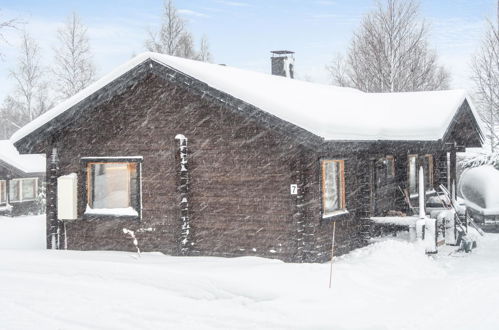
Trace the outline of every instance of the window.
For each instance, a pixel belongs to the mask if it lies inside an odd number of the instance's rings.
[[[140,211],[140,198],[139,194],[140,188],[140,183],[139,179],[140,173],[140,163],[137,161],[118,161],[109,159],[104,161],[85,161],[84,164],[86,171],[86,189],[87,205],[86,214],[106,214],[122,216],[138,216]]]
[[[418,155],[409,155],[408,158],[408,175],[409,193],[410,195],[414,195],[418,193],[417,182],[417,165]]]
[[[324,216],[330,215],[345,209],[345,191],[344,168],[344,160],[324,160],[322,163],[322,183],[323,205]]]
[[[18,202],[31,201],[35,200],[37,196],[38,184],[38,178],[23,178],[21,179],[16,179],[10,180],[9,185],[9,198],[10,202]]]
[[[4,180],[0,180],[0,204],[6,204],[7,200],[6,191],[6,181]]]
[[[408,162],[409,171],[408,175],[409,181],[409,193],[412,195],[417,195],[419,182],[418,181],[419,168],[418,159],[418,155],[409,155]],[[420,164],[423,166],[424,176],[424,183],[426,191],[430,191],[433,187],[434,183],[434,174],[433,176],[434,164],[433,157],[430,153],[419,158],[421,160]]]
[[[434,181],[433,171],[434,167],[433,156],[430,154],[428,154],[423,156],[423,166],[425,178],[425,189],[428,191],[432,189],[433,189]]]
[[[386,172],[387,178],[393,178],[395,175],[395,163],[394,156],[390,155],[389,155],[387,156],[386,157]]]

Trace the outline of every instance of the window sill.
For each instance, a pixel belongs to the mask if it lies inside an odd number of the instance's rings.
[[[130,207],[128,208],[105,209],[93,209],[87,206],[87,207],[83,215],[87,218],[96,217],[119,217],[134,218],[138,218],[139,216],[138,212],[134,209]]]
[[[327,220],[338,217],[345,216],[350,214],[348,210],[344,209],[342,210],[340,210],[324,214],[323,214],[322,218],[323,220]]]
[[[17,203],[32,202],[37,200],[35,199],[26,199],[28,200],[14,201],[10,200],[9,203],[13,204]]]

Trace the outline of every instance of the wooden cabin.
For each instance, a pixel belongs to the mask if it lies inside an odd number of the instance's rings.
[[[11,142],[3,139],[0,143],[0,215],[18,216],[22,215],[37,214],[44,211],[44,190],[43,186],[45,181],[45,155],[20,155]]]
[[[475,113],[463,91],[447,91],[416,93],[368,94],[353,89],[322,85],[152,53],[145,53],[136,57],[15,133],[11,139],[22,153],[45,153],[47,157],[47,247],[83,250],[133,250],[132,242],[123,233],[123,228],[134,230],[142,251],[161,251],[173,255],[232,256],[261,256],[295,262],[321,262],[330,258],[332,225],[336,221],[336,251],[343,253],[366,244],[369,238],[367,217],[407,208],[398,187],[416,197],[417,167],[422,164],[427,170],[429,188],[441,183],[451,186],[455,180],[456,154],[459,149],[482,145],[482,135]],[[57,197],[57,178],[72,174],[76,179],[76,204],[62,202],[70,192]],[[74,216],[58,216],[58,205],[65,210],[74,206]]]

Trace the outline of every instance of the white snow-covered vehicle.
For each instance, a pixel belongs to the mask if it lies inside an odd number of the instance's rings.
[[[476,221],[484,225],[492,224],[499,225],[499,171],[493,165],[485,165],[467,169],[461,175],[458,187],[458,191],[469,212]]]

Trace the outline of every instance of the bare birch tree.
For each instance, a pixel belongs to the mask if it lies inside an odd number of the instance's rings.
[[[200,61],[207,62],[211,62],[212,60],[212,55],[209,48],[209,44],[208,40],[206,36],[202,36],[200,43],[199,51],[198,51],[196,59]]]
[[[210,54],[206,37],[203,37],[200,51],[196,52],[194,45],[194,39],[191,33],[187,28],[187,22],[179,14],[172,0],[165,0],[164,5],[164,9],[162,17],[162,22],[159,31],[149,31],[149,36],[145,43],[146,49],[150,51],[192,59],[204,60],[206,58],[206,54]]]
[[[172,0],[165,0],[161,26],[158,32],[149,31],[149,38],[146,42],[146,48],[150,51],[162,53],[170,55],[179,55],[182,47],[185,48],[186,32],[186,22],[179,14]]]
[[[196,52],[194,48],[194,42],[192,36],[189,32],[185,31],[184,32],[179,39],[178,47],[175,56],[183,57],[184,58],[195,59],[196,57]]]
[[[395,92],[433,90],[444,89],[448,87],[449,75],[447,71],[438,64],[436,52],[429,48],[427,40],[428,25],[419,19],[419,3],[415,0],[384,0],[377,2],[377,7],[363,18],[359,30],[355,32],[348,52],[344,60],[337,57],[331,65],[326,68],[330,71],[333,83],[345,86],[354,87],[367,92]]]
[[[487,130],[486,137],[489,141],[490,147],[493,153],[499,145],[499,58],[499,0],[498,2],[498,8],[497,27],[491,21],[490,23],[480,49],[473,59],[472,64],[472,76],[475,86],[475,97],[479,107],[481,118]]]
[[[11,108],[10,111],[18,116],[19,120],[16,125],[22,125],[32,120],[50,108],[52,104],[49,99],[48,92],[48,84],[44,79],[44,75],[47,71],[40,65],[40,49],[36,41],[26,32],[22,32],[21,41],[20,54],[18,58],[18,63],[16,68],[10,72],[10,76],[15,82],[15,89],[13,95],[7,98],[7,103],[17,108]]]
[[[58,40],[59,44],[55,51],[55,66],[53,71],[57,82],[57,91],[61,98],[69,98],[89,85],[95,78],[95,69],[90,48],[90,43],[87,34],[87,29],[79,17],[76,13],[72,13],[63,27],[58,30]]]
[[[9,29],[16,29],[19,23],[20,23],[17,19],[13,18],[15,19],[0,19],[0,42],[7,43],[8,43],[7,39],[5,35],[5,31]],[[0,49],[0,57],[3,57],[3,53]]]

